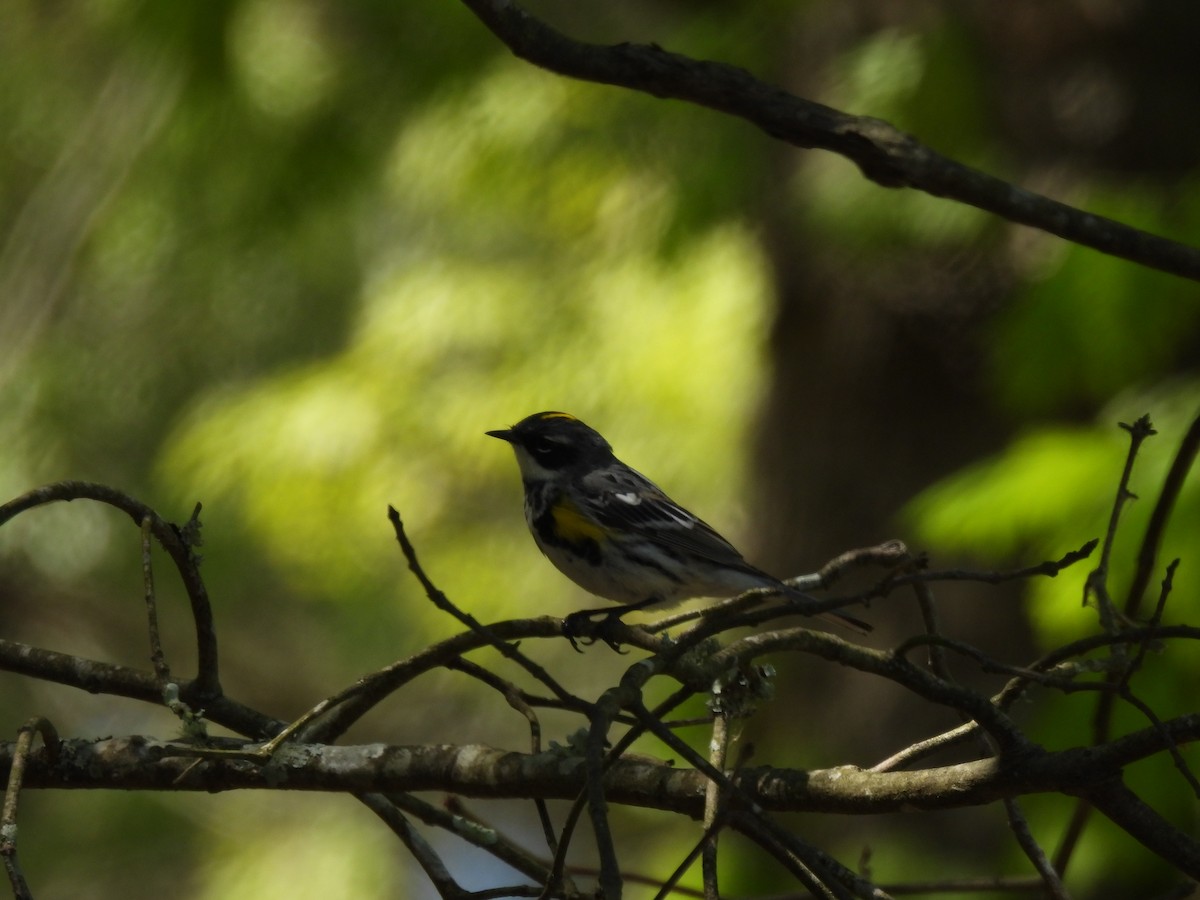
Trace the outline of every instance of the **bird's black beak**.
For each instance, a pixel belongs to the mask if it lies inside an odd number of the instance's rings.
[[[499,430],[493,430],[485,432],[486,436],[491,436],[505,441],[510,443],[514,443],[514,437],[511,429],[503,429]]]

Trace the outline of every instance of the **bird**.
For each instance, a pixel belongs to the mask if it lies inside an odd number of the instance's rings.
[[[603,613],[606,623],[634,610],[670,605],[695,597],[728,598],[756,588],[794,595],[799,592],[746,561],[739,551],[707,523],[677,503],[648,478],[616,458],[608,441],[598,432],[567,412],[546,411],[532,414],[509,428],[487,431],[486,435],[508,442],[514,450],[524,486],[524,517],[537,546],[561,573],[588,592],[619,605],[615,608],[589,609],[566,616],[562,630],[576,650],[576,636],[588,643],[592,619]],[[820,614],[865,634],[872,626],[843,613]]]

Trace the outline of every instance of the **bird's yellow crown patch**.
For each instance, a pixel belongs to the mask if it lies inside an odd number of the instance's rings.
[[[573,421],[577,421],[576,417],[564,412],[548,412],[543,414],[539,417],[541,420],[558,419],[563,419]]]

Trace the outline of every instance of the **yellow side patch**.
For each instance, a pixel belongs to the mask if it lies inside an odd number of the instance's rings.
[[[585,517],[573,503],[564,500],[552,508],[551,513],[555,528],[555,533],[558,538],[568,543],[577,544],[590,540],[598,543],[605,540],[606,533],[603,528]]]

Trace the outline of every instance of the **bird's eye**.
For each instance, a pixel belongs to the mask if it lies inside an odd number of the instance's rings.
[[[526,444],[526,449],[539,465],[546,469],[555,470],[570,466],[578,453],[570,444],[551,438],[535,437]]]

